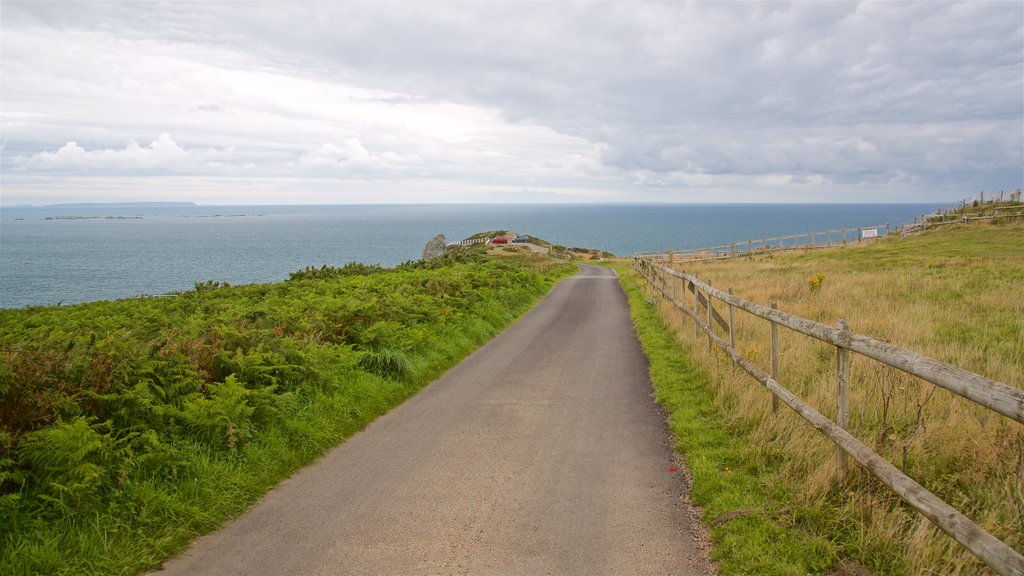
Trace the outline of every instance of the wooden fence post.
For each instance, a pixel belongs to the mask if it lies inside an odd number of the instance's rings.
[[[771,323],[771,376],[774,381],[778,383],[778,352],[777,329],[777,325],[773,320]],[[775,413],[778,411],[779,403],[778,398],[772,393],[772,412]],[[770,304],[771,309],[777,310],[777,301],[771,299]]]
[[[710,291],[705,291],[707,314],[707,325],[709,330],[707,348],[709,354],[712,350],[712,338],[711,333],[713,333],[712,314],[713,314],[712,297]],[[711,281],[707,280],[706,282],[709,287],[711,286]]]
[[[730,347],[735,350],[734,320],[734,307],[732,303],[729,303],[728,315],[729,319],[729,333]],[[734,357],[732,360],[732,369],[735,373],[736,365],[736,361]],[[731,297],[733,294],[733,290],[730,286],[728,293]]]
[[[693,307],[694,319],[694,334],[696,338],[699,334],[698,306],[699,296],[699,290],[695,282],[692,284],[694,297]],[[698,278],[696,272],[694,275],[694,279]]]
[[[849,420],[848,407],[848,391],[850,364],[849,351],[843,347],[837,346],[837,383],[838,387],[837,394],[837,423],[840,428],[847,429]],[[846,452],[837,445],[836,450],[836,471],[837,479],[841,482],[846,479],[848,472],[848,457]],[[848,325],[845,320],[839,319],[837,328],[844,331],[848,330]]]
[[[678,307],[684,306],[685,301],[686,283],[685,278],[680,277],[678,278],[679,292],[679,296]],[[684,318],[680,318],[680,328],[683,324]],[[680,309],[680,315],[682,312]]]

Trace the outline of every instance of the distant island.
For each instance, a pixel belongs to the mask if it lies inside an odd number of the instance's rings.
[[[111,216],[48,216],[42,219],[46,221],[61,220],[140,220],[144,218],[141,216]]]
[[[88,208],[105,207],[128,208],[149,208],[172,207],[176,208],[185,207],[194,207],[198,205],[193,202],[89,202],[87,203],[66,203],[43,205],[38,206],[30,205],[17,205],[12,208]]]

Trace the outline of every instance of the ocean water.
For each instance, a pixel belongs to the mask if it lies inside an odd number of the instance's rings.
[[[0,307],[5,308],[122,298],[192,289],[195,283],[214,280],[240,284],[278,281],[307,266],[340,265],[354,261],[390,266],[420,257],[425,243],[440,232],[452,242],[482,231],[502,229],[538,236],[556,244],[602,249],[622,256],[639,252],[706,247],[788,234],[890,224],[895,226],[935,210],[937,205],[905,204],[859,205],[476,205],[238,206],[127,207],[115,206],[6,208],[0,209]]]

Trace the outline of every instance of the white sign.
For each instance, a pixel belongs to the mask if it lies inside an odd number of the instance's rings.
[[[875,227],[871,229],[862,229],[862,238],[874,238],[878,236],[878,231]]]

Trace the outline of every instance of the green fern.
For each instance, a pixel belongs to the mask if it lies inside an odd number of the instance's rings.
[[[250,435],[252,428],[251,418],[255,409],[247,403],[248,391],[238,382],[234,376],[230,375],[221,383],[210,384],[210,397],[196,395],[187,401],[180,415],[190,430],[201,440],[217,447],[225,448],[234,453]]]
[[[17,449],[19,462],[22,468],[28,471],[27,486],[30,494],[38,501],[46,503],[52,510],[65,514],[72,514],[81,508],[98,500],[103,489],[112,485],[118,463],[123,460],[125,451],[118,441],[107,432],[102,433],[84,417],[79,417],[69,422],[61,422],[27,434],[22,437]]]

